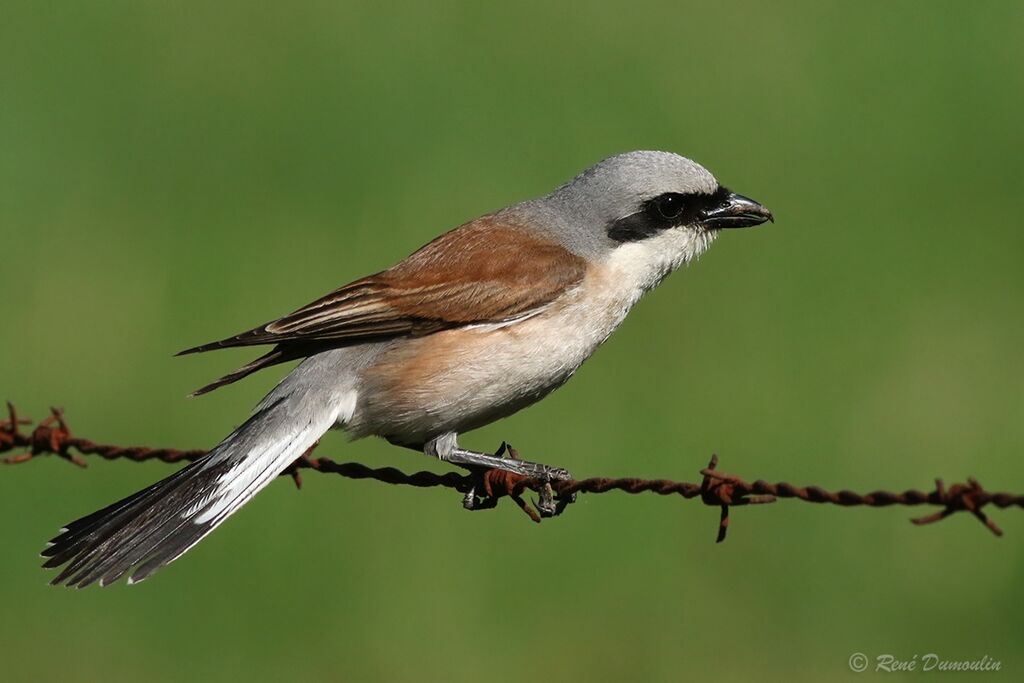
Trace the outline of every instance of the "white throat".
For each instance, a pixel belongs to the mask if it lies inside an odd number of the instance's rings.
[[[627,305],[631,306],[645,293],[658,285],[670,273],[700,256],[714,240],[717,233],[712,231],[695,230],[687,228],[673,228],[651,238],[622,244],[616,247],[607,258],[606,264],[619,280],[618,288],[629,300]]]

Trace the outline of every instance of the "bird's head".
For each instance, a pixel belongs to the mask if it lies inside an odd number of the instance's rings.
[[[754,226],[773,220],[772,213],[764,206],[721,185],[711,173],[694,161],[673,153],[653,151],[635,151],[610,157],[589,168],[542,199],[529,203],[545,214],[545,223],[556,227],[556,237],[569,249],[592,260],[629,256],[641,264],[649,263],[655,270],[667,272],[702,253],[721,230]]]

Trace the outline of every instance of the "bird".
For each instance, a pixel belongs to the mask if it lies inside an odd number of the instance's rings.
[[[281,362],[303,359],[256,407],[249,418],[204,456],[147,488],[65,526],[43,552],[45,569],[61,568],[51,584],[73,586],[110,585],[128,574],[128,584],[146,579],[196,545],[313,446],[329,429],[341,429],[353,438],[373,436],[459,464],[487,464],[556,475],[564,470],[461,450],[457,436],[513,414],[561,387],[614,331],[641,297],[676,269],[703,254],[723,230],[756,226],[775,219],[766,207],[725,187],[702,165],[672,152],[634,151],[607,157],[544,196],[510,205],[449,230],[388,269],[351,282],[285,316],[228,338],[184,350],[180,355],[234,347],[270,345],[270,352],[195,392],[201,395]]]

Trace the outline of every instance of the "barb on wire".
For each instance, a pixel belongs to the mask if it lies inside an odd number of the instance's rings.
[[[985,506],[1024,508],[1024,494],[987,492],[973,477],[965,483],[947,487],[937,478],[934,490],[927,492],[912,489],[900,492],[878,491],[859,493],[848,490],[830,491],[817,486],[799,487],[785,482],[771,483],[759,479],[753,482],[717,470],[718,458],[713,455],[707,467],[701,469],[701,483],[631,478],[597,478],[544,481],[496,469],[442,474],[426,471],[407,473],[392,467],[373,468],[354,462],[341,463],[325,457],[311,457],[316,444],[284,472],[301,488],[301,470],[336,474],[353,479],[369,479],[390,484],[424,488],[443,487],[463,493],[463,506],[475,510],[494,508],[502,497],[509,497],[536,523],[544,516],[522,498],[527,489],[536,492],[548,505],[534,504],[542,510],[552,507],[557,515],[575,500],[576,493],[599,494],[614,490],[632,494],[647,493],[691,499],[699,498],[705,505],[721,508],[716,542],[725,540],[731,507],[770,503],[784,498],[845,507],[930,506],[942,508],[931,514],[910,520],[918,526],[940,521],[957,512],[969,512],[996,536],[1002,536],[1002,530],[982,511]],[[0,452],[21,451],[0,460],[4,464],[21,464],[43,455],[55,455],[82,468],[88,466],[82,455],[97,456],[107,460],[124,459],[136,461],[158,460],[169,463],[192,461],[204,455],[207,451],[106,445],[72,435],[61,410],[56,408],[29,433],[21,429],[32,422],[19,416],[10,402],[7,420],[0,420]],[[516,450],[503,443],[497,454],[506,453],[516,459]]]

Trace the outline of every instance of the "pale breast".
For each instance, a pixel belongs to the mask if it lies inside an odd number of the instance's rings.
[[[376,434],[404,444],[418,445],[443,432],[465,432],[511,414],[539,400],[566,381],[621,322],[640,293],[625,282],[615,268],[590,268],[582,283],[534,315],[505,324],[472,326],[401,341],[382,353],[362,374],[357,408],[347,429],[356,436]]]

